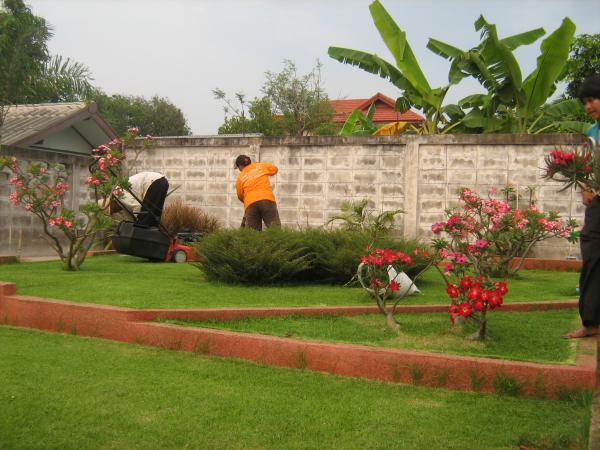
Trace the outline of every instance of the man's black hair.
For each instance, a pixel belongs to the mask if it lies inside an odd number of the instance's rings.
[[[246,155],[238,155],[235,161],[235,166],[239,168],[242,168],[250,164],[251,164],[251,158]]]
[[[578,98],[583,102],[583,98],[593,98],[600,99],[600,74],[596,74],[585,78],[579,90],[578,94]]]

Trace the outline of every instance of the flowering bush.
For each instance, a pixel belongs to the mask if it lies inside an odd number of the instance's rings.
[[[358,267],[358,278],[365,281],[372,289],[373,295],[379,310],[386,318],[386,325],[391,329],[395,331],[399,331],[399,325],[394,316],[395,311],[400,298],[395,301],[392,308],[388,308],[387,304],[395,292],[399,291],[401,287],[396,278],[389,275],[392,268],[399,274],[408,270],[413,264],[413,258],[405,253],[388,249],[374,248],[368,247],[368,255],[362,256],[360,265]],[[423,272],[429,268],[433,261],[430,259],[427,250],[416,248],[413,255],[423,258],[427,258],[429,262],[421,272],[415,276],[415,279]],[[410,283],[414,283],[414,279]]]
[[[584,190],[600,190],[600,162],[598,157],[595,157],[592,149],[584,148],[581,149],[575,148],[569,151],[565,151],[561,149],[556,149],[552,151],[545,157],[546,171],[544,175],[544,179],[551,179],[565,184],[563,190],[576,186]]]
[[[533,245],[538,242],[554,237],[559,237],[575,240],[577,223],[573,219],[562,220],[556,212],[552,211],[545,213],[532,205],[522,208],[515,208],[508,202],[491,198],[482,198],[472,190],[464,188],[460,191],[460,204],[458,208],[447,211],[448,220],[431,225],[433,233],[439,236],[443,231],[450,239],[449,248],[461,255],[460,260],[465,260],[474,266],[476,271],[486,276],[498,276],[505,277],[513,275],[519,270],[524,259]],[[519,258],[519,264],[510,264],[514,258]]]
[[[85,182],[90,192],[91,201],[87,202],[76,212],[65,207],[64,198],[70,187],[67,182],[68,174],[64,165],[58,164],[51,167],[46,163],[35,163],[23,164],[14,157],[6,158],[0,157],[0,171],[6,166],[13,174],[10,181],[15,190],[9,195],[9,199],[13,204],[22,206],[39,218],[43,226],[44,235],[69,270],[78,270],[85,259],[87,252],[92,244],[97,233],[111,226],[113,221],[107,216],[112,196],[121,197],[123,188],[128,185],[128,178],[122,175],[122,163],[125,158],[121,139],[116,139],[105,145],[102,145],[92,151],[93,162],[90,166],[90,173]],[[130,130],[123,141],[134,140],[137,133]],[[66,241],[60,237],[57,231],[63,234]]]
[[[553,237],[575,239],[574,229],[577,225],[573,220],[563,221],[554,211],[546,214],[531,205],[524,209],[514,208],[507,202],[491,198],[483,199],[470,189],[463,188],[460,193],[460,206],[456,209],[447,211],[448,220],[432,225],[432,231],[437,235],[445,234],[449,239],[439,238],[434,240],[434,245],[444,262],[438,267],[447,284],[447,293],[451,299],[450,316],[453,322],[459,316],[476,320],[480,325],[475,337],[479,339],[485,339],[486,331],[486,314],[488,310],[501,306],[503,297],[509,291],[505,282],[491,282],[492,275],[506,277],[517,272],[530,248],[537,242]],[[511,260],[518,257],[521,261],[515,265],[511,265]]]

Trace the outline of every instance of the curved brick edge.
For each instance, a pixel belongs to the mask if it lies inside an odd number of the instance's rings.
[[[8,264],[17,263],[19,260],[16,255],[0,255],[0,264]]]
[[[563,391],[579,389],[596,389],[596,340],[592,338],[580,340],[577,360],[575,366],[542,364],[391,349],[384,349],[358,345],[324,343],[252,334],[142,322],[143,311],[99,305],[80,304],[32,297],[15,295],[15,283],[0,283],[0,323],[94,337],[225,357],[233,357],[275,366],[306,369],[345,376],[360,377],[390,382],[411,383],[433,387],[493,392],[502,380],[519,384],[521,395],[555,398]],[[556,307],[557,305],[546,302],[535,307]],[[346,309],[358,312],[360,308],[335,308],[339,313]],[[300,308],[283,308],[297,313]],[[329,308],[317,308],[321,312]]]
[[[521,269],[532,270],[560,271],[569,272],[575,272],[580,271],[582,264],[582,260],[559,260],[535,258],[525,258]],[[520,260],[516,259],[511,261],[511,266],[515,268]]]
[[[297,315],[353,315],[373,313],[378,313],[377,306],[334,306],[332,307],[269,307],[235,308],[180,309],[130,309],[128,315],[131,320],[142,321],[152,321],[158,319],[198,320],[198,321],[215,319],[224,321],[237,320],[249,317],[259,317]],[[502,306],[501,311],[510,312],[563,309],[575,309],[579,306],[576,300],[568,301],[558,300],[552,301],[521,303],[510,303]],[[438,304],[436,305],[402,305],[397,307],[397,313],[401,314],[412,313],[448,312],[448,304]]]

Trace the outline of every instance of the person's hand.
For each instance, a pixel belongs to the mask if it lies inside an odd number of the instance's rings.
[[[592,201],[596,194],[592,191],[586,190],[582,190],[582,194],[581,192],[582,197],[582,201],[583,205],[588,206]]]

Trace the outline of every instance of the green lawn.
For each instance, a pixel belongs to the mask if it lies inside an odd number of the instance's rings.
[[[574,396],[570,400],[552,401],[424,388],[415,386],[387,384],[297,370],[272,368],[244,362],[93,339],[0,326],[0,405],[0,449],[177,449],[184,448],[219,449],[229,448],[274,449],[326,448],[345,449],[514,449],[521,443],[529,448],[584,449],[586,445],[590,414],[590,396]]]
[[[476,331],[474,324],[453,327],[445,313],[412,314],[397,315],[402,330],[399,335],[386,328],[383,316],[374,314],[351,316],[300,316],[249,318],[232,321],[167,321],[188,326],[197,326],[304,339],[340,342],[406,349],[549,363],[574,363],[576,342],[560,338],[564,333],[577,327],[580,321],[576,310],[558,310],[534,312],[493,312],[489,314],[488,327],[488,340],[484,342],[469,340],[465,336]]]
[[[188,264],[152,263],[133,257],[113,255],[88,258],[80,272],[69,272],[61,269],[60,261],[0,265],[0,281],[16,281],[18,294],[46,297],[86,303],[96,303],[137,308],[188,308],[264,306],[366,305],[373,304],[361,289],[338,286],[290,286],[260,287],[238,286],[206,282],[200,269]],[[533,271],[520,271],[518,278],[509,282],[510,291],[504,301],[511,302],[568,299],[576,298],[575,288],[578,281],[578,273]],[[425,304],[448,303],[443,280],[435,270],[429,270],[417,284],[423,293],[403,300],[402,304]]]

